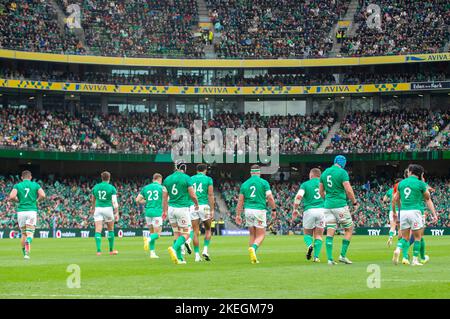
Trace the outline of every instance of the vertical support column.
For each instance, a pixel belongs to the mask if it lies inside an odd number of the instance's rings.
[[[377,95],[374,96],[372,100],[373,100],[373,111],[377,112],[380,111],[381,111],[381,96],[377,94]]]
[[[174,114],[176,113],[176,100],[174,96],[169,96],[169,113]]]
[[[429,93],[424,93],[424,95],[422,99],[423,101],[422,105],[424,109],[430,110],[431,106],[431,94]]]
[[[43,94],[42,92],[38,92],[36,95],[36,106],[37,110],[43,110]]]
[[[313,113],[313,97],[309,96],[306,98],[306,102],[305,106],[306,108],[305,112],[305,115],[309,115]]]
[[[239,96],[238,99],[237,103],[237,107],[236,112],[239,113],[244,113],[245,111],[245,98],[243,96]]]
[[[103,115],[108,115],[108,98],[106,94],[103,94],[101,97],[101,111]]]

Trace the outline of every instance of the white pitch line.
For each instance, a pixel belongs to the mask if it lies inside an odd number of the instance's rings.
[[[392,282],[431,282],[446,283],[450,283],[450,280],[416,280],[398,279],[381,279],[381,281]]]

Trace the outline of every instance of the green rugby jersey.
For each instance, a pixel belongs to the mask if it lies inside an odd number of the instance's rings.
[[[401,181],[398,186],[398,190],[400,195],[401,210],[420,210],[422,213],[424,210],[424,203],[423,193],[427,190],[428,186],[426,183],[419,179],[415,176],[409,176],[409,177]]]
[[[201,173],[197,173],[197,174],[191,177],[192,183],[198,199],[199,205],[205,205],[209,204],[208,197],[208,188],[210,185],[213,186],[213,182],[212,178]]]
[[[253,175],[241,185],[240,190],[240,194],[244,195],[244,208],[252,209],[265,210],[267,206],[266,193],[268,191],[270,191],[270,186],[268,182],[264,179],[257,175]]]
[[[144,186],[140,193],[146,201],[145,208],[145,217],[161,217],[163,209],[162,204],[163,195],[162,197],[163,190],[163,186],[157,182],[154,182],[145,186]]]
[[[117,191],[115,187],[109,183],[107,182],[103,182],[96,184],[93,189],[92,192],[96,200],[95,207],[113,207],[112,202],[112,195],[116,195]]]
[[[300,185],[300,189],[304,191],[303,198],[302,200],[303,204],[304,211],[305,211],[311,208],[323,208],[324,206],[324,201],[319,192],[319,186],[320,182],[319,178],[314,178],[305,182]]]
[[[347,196],[342,182],[349,181],[349,176],[346,170],[340,167],[333,165],[325,170],[322,174],[320,178],[320,182],[322,183],[326,193],[325,196],[324,207],[330,209],[335,208],[339,208],[347,206]]]
[[[163,184],[166,188],[168,193],[169,198],[168,205],[172,207],[190,207],[192,203],[191,199],[187,188],[193,186],[191,178],[186,174],[180,171],[175,171],[164,180]]]
[[[41,187],[38,183],[30,180],[23,180],[23,181],[14,185],[13,188],[17,190],[17,196],[19,203],[16,212],[28,211],[38,211],[37,205],[38,191]]]

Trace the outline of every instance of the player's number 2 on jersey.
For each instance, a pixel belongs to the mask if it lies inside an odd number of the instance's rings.
[[[256,191],[256,187],[254,186],[250,186],[251,192],[250,197],[256,197],[255,193]]]
[[[29,193],[30,189],[31,188],[25,188],[26,194],[25,192],[25,197],[26,199]]]
[[[159,199],[159,195],[157,190],[153,190],[155,191],[147,191],[148,196],[147,200],[149,201],[153,200],[157,200]]]
[[[199,183],[198,187],[197,184],[198,183],[193,183],[194,189],[196,193],[201,193],[203,192],[202,183]]]
[[[102,200],[106,200],[106,191],[98,191],[99,199]]]
[[[177,190],[175,183],[172,187],[171,192],[172,195],[177,195],[178,193],[178,188]]]
[[[404,189],[404,194],[406,199],[410,196],[411,192],[411,188],[408,187]]]
[[[328,175],[327,178],[327,183],[328,187],[332,187],[333,186],[332,179],[331,181],[332,176],[330,175]]]

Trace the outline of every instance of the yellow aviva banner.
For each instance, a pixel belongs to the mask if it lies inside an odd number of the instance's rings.
[[[250,59],[246,60],[218,59],[177,59],[155,58],[137,58],[115,57],[76,55],[67,55],[6,50],[0,49],[0,58],[67,63],[94,64],[103,65],[161,67],[204,68],[269,68],[292,67],[337,66],[350,66],[401,63],[414,63],[444,61],[450,61],[450,53],[421,54],[409,55],[385,56],[361,57],[340,57],[309,59]]]
[[[93,93],[126,94],[185,95],[293,95],[316,94],[334,94],[357,93],[389,92],[400,91],[407,91],[411,90],[411,83],[352,85],[306,86],[278,86],[234,87],[196,86],[162,86],[110,85],[102,84],[74,83],[35,81],[0,79],[0,88],[26,89],[39,90],[62,91],[74,93],[88,92]]]

